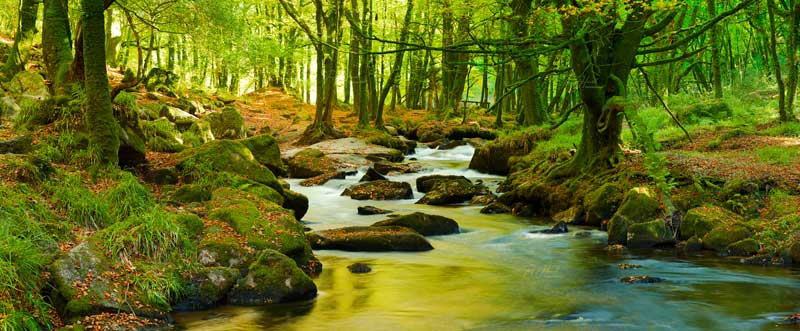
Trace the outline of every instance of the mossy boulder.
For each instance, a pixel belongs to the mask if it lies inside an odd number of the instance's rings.
[[[705,235],[703,239],[704,248],[721,252],[725,252],[725,249],[730,245],[736,242],[752,237],[753,233],[750,228],[741,223],[735,223],[733,224],[717,226]]]
[[[205,228],[205,224],[200,217],[194,214],[186,213],[182,213],[177,215],[175,219],[178,224],[184,229],[185,234],[187,238],[195,238],[204,232]]]
[[[332,172],[313,177],[306,179],[300,182],[300,185],[306,187],[323,185],[329,181],[333,179],[345,179],[348,173],[344,171],[335,171],[337,172]]]
[[[541,130],[543,131],[526,132],[518,134],[502,137],[479,148],[474,153],[469,165],[469,169],[474,169],[480,172],[501,175],[506,175],[510,172],[509,158],[516,156],[522,156],[526,155],[532,151],[538,141],[549,139],[550,135],[549,131]]]
[[[701,119],[706,118],[718,120],[729,118],[732,114],[732,109],[727,104],[722,101],[714,100],[710,100],[691,104],[691,105],[675,108],[676,117],[684,124],[691,124],[696,123]]]
[[[660,205],[654,194],[649,188],[643,187],[637,187],[628,191],[622,204],[608,223],[608,241],[610,245],[623,244],[627,243],[627,237],[628,227],[633,224],[647,222],[657,218],[660,209]]]
[[[269,134],[261,134],[242,141],[242,142],[252,153],[257,161],[271,170],[276,176],[286,176],[288,172],[286,165],[282,161],[280,152],[277,140]]]
[[[327,156],[319,150],[308,148],[297,153],[288,159],[287,164],[290,176],[293,178],[309,178],[337,171],[337,162]]]
[[[453,219],[438,215],[432,215],[419,212],[414,213],[392,218],[375,223],[371,226],[399,226],[409,228],[425,236],[434,235],[444,235],[458,233],[459,231],[459,224]]]
[[[239,279],[228,295],[228,303],[243,305],[259,305],[290,302],[295,301],[313,299],[317,293],[316,284],[297,266],[293,260],[277,251],[267,249],[260,252],[249,266],[247,275]]]
[[[415,231],[405,227],[395,226],[373,226],[369,227],[359,226],[355,226],[309,233],[308,237],[311,244],[312,248],[320,250],[368,251],[427,251],[433,249],[432,245],[421,235]]]
[[[759,251],[761,247],[758,241],[752,238],[748,238],[733,243],[727,246],[725,251],[728,255],[737,256],[750,256],[755,255]]]
[[[393,172],[402,174],[409,173],[415,173],[421,171],[420,167],[416,164],[409,164],[397,163],[385,161],[378,161],[373,164],[373,169],[377,172],[382,175],[386,175]]]
[[[247,137],[247,131],[244,123],[244,119],[237,109],[230,107],[225,107],[222,111],[209,114],[205,118],[209,123],[213,134],[216,139],[243,139]]]
[[[229,229],[212,226],[206,230],[206,235],[200,242],[198,249],[198,261],[202,266],[209,267],[241,268],[247,265],[252,258],[252,250],[245,246],[229,233],[224,232]]]
[[[659,219],[648,222],[632,224],[628,227],[627,236],[627,246],[633,248],[647,248],[670,243],[674,243],[674,237],[667,227],[664,221]]]
[[[431,175],[427,176],[422,176],[416,179],[416,186],[417,190],[421,193],[426,193],[433,189],[437,184],[441,182],[452,181],[463,181],[470,182],[467,178],[463,176],[451,175]]]
[[[387,133],[382,133],[367,138],[366,141],[367,143],[386,147],[398,150],[405,154],[409,154],[413,153],[416,147],[417,143],[414,141],[409,140],[399,137],[395,137]]]
[[[422,198],[417,201],[417,204],[440,205],[455,204],[465,202],[470,200],[475,196],[483,192],[482,188],[474,184],[466,178],[460,178],[456,179],[442,180],[433,181],[435,184]]]
[[[681,222],[679,229],[679,239],[686,240],[694,236],[701,238],[711,231],[715,226],[725,225],[741,221],[741,217],[726,210],[720,207],[709,205],[694,208],[688,211]]]
[[[199,139],[199,141],[203,144],[216,139],[212,130],[211,125],[209,121],[205,119],[201,119],[193,123],[192,124],[187,131]]]
[[[197,185],[190,184],[188,185],[184,185],[178,188],[172,196],[172,200],[184,203],[188,203],[199,202],[207,201],[211,199],[211,192],[205,186]]]
[[[10,94],[16,98],[17,103],[22,104],[22,100],[25,99],[38,102],[42,101],[50,97],[49,90],[43,77],[39,73],[31,71],[20,71],[9,81],[4,83],[3,86]]]
[[[197,117],[189,113],[178,108],[165,105],[161,108],[159,116],[167,118],[171,122],[176,124],[176,126],[182,130],[185,130],[191,127],[194,122],[198,121]]]
[[[274,174],[266,167],[258,163],[250,150],[240,142],[228,140],[215,140],[196,148],[184,151],[178,156],[180,160],[176,167],[189,181],[196,180],[206,177],[215,176],[220,172],[228,172],[271,187],[279,193],[283,191]]]
[[[612,183],[606,183],[585,196],[583,206],[585,220],[585,224],[598,226],[603,220],[607,220],[611,218],[619,207],[623,199],[623,190],[619,185]]]
[[[188,285],[184,289],[184,294],[177,304],[173,308],[178,311],[191,311],[204,310],[212,308],[223,301],[240,276],[240,272],[238,269],[221,267],[204,267],[193,273],[188,281]]]
[[[413,199],[413,191],[410,184],[405,182],[397,182],[382,180],[377,181],[367,182],[351,186],[342,193],[343,196],[348,196],[352,199],[357,200],[388,200]]]
[[[286,189],[283,191],[284,199],[283,207],[294,211],[294,215],[297,220],[301,220],[307,212],[309,207],[309,200],[305,195]]]

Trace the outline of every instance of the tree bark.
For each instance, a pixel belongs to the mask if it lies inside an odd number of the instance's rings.
[[[69,22],[66,0],[45,0],[43,7],[42,47],[43,59],[48,78],[51,82],[51,91],[55,94],[62,94],[68,80],[68,76],[70,63],[73,59],[71,46]]]

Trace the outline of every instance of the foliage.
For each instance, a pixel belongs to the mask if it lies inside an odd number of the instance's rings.
[[[81,226],[98,229],[109,225],[114,222],[108,203],[94,194],[94,193],[83,187],[83,183],[82,178],[78,175],[72,175],[68,174],[63,176],[60,180],[54,180],[46,184],[46,188],[51,194],[50,199],[58,211],[64,214],[66,219],[70,222]]]
[[[181,253],[183,247],[188,242],[183,230],[176,220],[176,216],[156,206],[147,211],[132,215],[123,221],[114,224],[103,231],[102,236],[105,246],[111,250],[114,255],[119,255],[123,253],[128,256],[139,256],[158,261],[165,261]]]
[[[131,216],[143,213],[149,210],[155,206],[154,200],[148,188],[139,183],[138,179],[133,174],[123,171],[117,185],[104,193],[103,198],[110,207],[110,212],[112,217],[117,220],[123,220]]]

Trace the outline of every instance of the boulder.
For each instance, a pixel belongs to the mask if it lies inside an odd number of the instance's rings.
[[[372,227],[381,226],[399,226],[409,228],[425,236],[434,235],[444,235],[458,233],[459,231],[459,224],[454,220],[443,216],[426,214],[420,212],[416,212],[411,214],[401,216],[374,223]]]
[[[716,226],[730,224],[741,221],[741,217],[720,207],[710,205],[706,205],[689,210],[683,218],[679,227],[679,238],[685,240],[694,237],[702,238]]]
[[[757,254],[761,247],[760,246],[759,242],[752,238],[748,238],[733,243],[727,246],[725,251],[728,255],[737,256],[751,256]]]
[[[17,115],[20,113],[21,109],[19,105],[10,97],[4,95],[0,100],[0,118],[4,118],[12,120],[16,119]],[[2,90],[0,90],[0,95],[3,95]]]
[[[382,175],[386,175],[393,172],[402,174],[409,173],[415,173],[419,171],[420,167],[416,164],[407,164],[397,163],[385,161],[379,161],[374,163],[373,168],[375,171]]]
[[[475,196],[482,192],[482,188],[473,184],[467,179],[462,177],[454,179],[432,179],[423,183],[423,187],[429,183],[435,184],[432,187],[416,204],[440,205],[455,204],[471,200]]]
[[[190,127],[187,132],[190,132],[196,136],[202,144],[215,140],[214,134],[211,128],[211,124],[205,119],[201,119],[201,120],[194,122]]]
[[[21,71],[14,76],[11,80],[3,84],[5,88],[16,100],[17,104],[21,104],[24,99],[36,102],[40,102],[49,98],[50,96],[49,90],[43,77],[38,72],[25,71]]]
[[[417,190],[421,193],[426,193],[431,190],[434,186],[440,182],[447,181],[464,181],[473,184],[467,178],[463,176],[447,175],[431,175],[427,176],[423,176],[416,179],[416,186]]]
[[[240,113],[233,107],[226,107],[220,112],[211,113],[204,118],[209,122],[212,133],[216,139],[242,139],[246,138],[247,131],[244,124],[244,119]]]
[[[184,203],[201,202],[211,200],[213,194],[205,187],[199,185],[187,184],[189,185],[184,185],[178,188],[172,196],[172,200]]]
[[[703,248],[703,244],[702,239],[696,236],[689,238],[683,245],[683,252],[686,253],[693,253],[701,251]]]
[[[198,118],[191,114],[178,108],[167,106],[166,105],[161,108],[159,116],[165,117],[171,122],[175,123],[179,129],[184,130],[190,128],[192,124],[198,120]]]
[[[319,150],[308,148],[297,153],[287,160],[287,164],[289,173],[292,178],[309,178],[337,171],[337,162],[327,156]]]
[[[148,171],[144,178],[145,182],[152,183],[158,185],[176,185],[179,181],[179,176],[176,169],[172,167],[165,168],[155,169]]]
[[[243,248],[241,244],[232,238],[216,238],[212,236],[208,236],[200,241],[198,248],[198,262],[205,267],[221,267],[238,269],[245,267],[252,258],[252,252]],[[225,230],[226,229],[216,228],[212,226],[208,232],[212,232]]]
[[[509,158],[516,156],[524,156],[531,152],[535,146],[537,141],[549,139],[551,133],[544,131],[540,131],[528,132],[501,138],[495,141],[491,142],[476,150],[469,164],[469,168],[485,173],[501,175],[507,175],[510,169]]]
[[[511,212],[511,208],[504,204],[497,201],[495,201],[480,210],[480,213],[485,214],[502,214],[509,213]]]
[[[628,276],[620,279],[621,282],[629,284],[648,284],[659,283],[664,281],[664,279],[658,277],[646,276]]]
[[[406,227],[392,226],[369,227],[357,226],[308,233],[308,237],[311,244],[312,248],[320,250],[368,251],[427,251],[433,249],[432,245],[420,234]]]
[[[184,293],[181,300],[173,307],[177,311],[194,311],[210,309],[214,307],[225,299],[228,293],[240,276],[239,269],[220,267],[204,267],[192,274],[188,281],[188,285],[184,289]]]
[[[403,182],[397,182],[382,180],[367,182],[355,185],[348,188],[341,194],[344,196],[348,196],[352,199],[357,200],[388,200],[413,199],[413,191],[410,184]]]
[[[353,160],[349,163],[359,163],[368,160],[386,160],[394,162],[401,162],[404,158],[404,153],[397,149],[378,145],[366,142],[358,138],[350,137],[323,141],[307,147],[321,151],[326,155],[335,159],[342,159]]]
[[[358,206],[357,211],[358,215],[372,215],[387,214],[392,212],[393,211],[381,209],[373,206]]]
[[[568,227],[566,222],[560,221],[551,228],[550,229],[535,231],[531,231],[531,233],[553,234],[561,234],[569,232]]]
[[[371,271],[371,268],[367,265],[363,263],[356,263],[352,264],[347,267],[350,272],[355,274],[368,273]]]
[[[281,157],[280,151],[277,140],[273,136],[266,134],[261,134],[242,141],[242,143],[250,150],[257,161],[268,168],[277,176],[285,176],[288,174],[288,170]]]
[[[623,199],[623,192],[622,188],[615,184],[611,183],[606,183],[585,196],[583,205],[584,215],[584,222],[588,225],[599,226],[602,221],[610,219],[615,213]]]
[[[333,179],[345,179],[348,172],[342,171],[337,171],[333,172],[326,173],[321,175],[306,179],[300,182],[300,185],[305,187],[323,185],[329,181]]]
[[[215,140],[193,149],[187,150],[178,155],[179,163],[175,166],[185,179],[194,180],[205,177],[214,176],[221,172],[228,172],[268,186],[281,193],[283,189],[272,172],[266,167],[257,162],[250,150],[240,142],[229,140]]]
[[[266,249],[257,254],[253,262],[249,265],[247,274],[238,280],[228,294],[228,303],[242,305],[259,305],[281,303],[311,299],[315,297],[317,293],[316,285],[295,263],[292,259],[274,250]]]
[[[493,194],[484,194],[482,195],[475,195],[469,202],[470,205],[488,205],[495,201],[497,198],[497,196]]]
[[[25,154],[31,150],[32,144],[32,137],[29,135],[24,135],[20,136],[17,136],[7,140],[0,140],[0,154]]]
[[[725,252],[725,249],[730,245],[736,242],[752,237],[753,233],[749,228],[741,223],[734,223],[734,224],[718,226],[713,229],[704,236],[703,237],[703,244],[705,249],[721,252]]]
[[[637,187],[628,191],[622,204],[611,219],[608,225],[608,242],[610,245],[619,244],[625,244],[627,240],[628,227],[633,224],[651,221],[657,217],[660,210],[660,204],[651,190],[645,187]]]
[[[362,182],[366,182],[380,180],[386,180],[388,179],[379,173],[373,168],[369,168],[366,172],[364,176],[358,181]]]
[[[463,146],[469,144],[464,140],[454,140],[444,139],[439,145],[438,143],[437,149],[442,150],[450,150],[460,146]]]
[[[294,211],[294,215],[297,220],[301,220],[307,212],[309,207],[309,201],[307,197],[301,194],[290,190],[286,188],[283,192],[284,200],[283,207]]]
[[[674,238],[671,233],[666,227],[664,221],[659,219],[648,222],[631,224],[627,230],[627,246],[633,248],[648,248],[669,243],[674,243]]]

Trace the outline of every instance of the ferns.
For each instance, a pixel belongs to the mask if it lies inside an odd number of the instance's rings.
[[[644,150],[644,166],[647,171],[650,178],[654,181],[656,186],[664,195],[668,195],[675,188],[676,184],[670,174],[667,165],[667,161],[664,155],[657,152],[659,145],[653,138],[649,131],[647,126],[644,121],[636,111],[628,111],[623,113],[629,124],[636,144]]]

